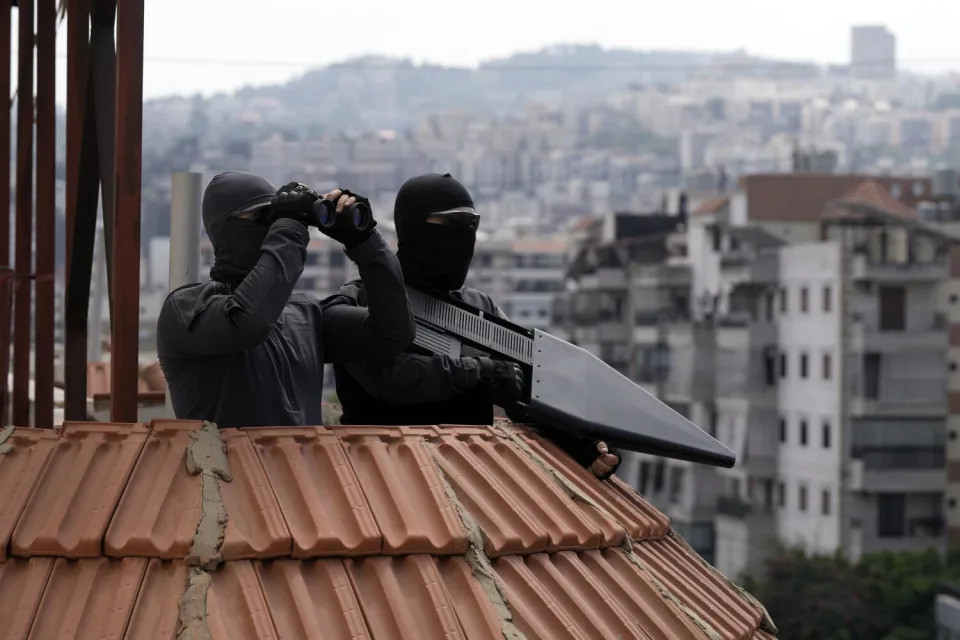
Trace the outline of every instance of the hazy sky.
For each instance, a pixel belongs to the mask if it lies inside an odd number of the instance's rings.
[[[478,2],[423,0],[347,0],[331,3],[314,0],[273,0],[265,3],[248,0],[146,0],[144,93],[147,98],[170,94],[232,90],[247,84],[279,83],[309,68],[363,54],[386,54],[445,64],[472,65],[484,60],[558,43],[588,43],[646,49],[746,50],[751,53],[776,57],[840,62],[848,59],[850,25],[880,22],[895,32],[902,66],[921,71],[960,69],[960,42],[955,33],[960,20],[960,3],[946,0],[807,0],[803,3],[774,0],[662,0],[597,0],[570,2],[539,0],[485,0]],[[60,71],[64,70],[65,28],[59,37]]]

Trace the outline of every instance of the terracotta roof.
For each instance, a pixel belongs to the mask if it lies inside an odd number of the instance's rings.
[[[57,432],[22,428],[0,432],[0,633],[1,638],[207,638],[214,640],[337,638],[402,640],[406,638],[677,638],[768,639],[775,630],[761,606],[699,558],[669,526],[669,521],[617,477],[603,483],[532,432],[514,427],[347,427],[224,429],[188,421],[158,421],[149,426],[70,422]]]
[[[888,190],[895,187],[900,191],[899,200],[911,210],[925,197],[930,198],[931,184],[930,179],[877,176],[819,174],[760,174],[744,176],[740,180],[740,188],[746,193],[749,218],[755,221],[819,221],[830,202],[842,197],[856,188],[867,179]],[[924,192],[918,196],[914,195],[914,184],[921,184]]]
[[[855,203],[868,206],[893,215],[908,219],[916,219],[916,211],[892,196],[887,188],[875,180],[871,179],[862,181],[839,199],[844,202]]]
[[[729,204],[730,199],[728,195],[718,195],[706,198],[698,204],[698,205],[694,210],[692,215],[704,215],[713,214],[718,212]]]

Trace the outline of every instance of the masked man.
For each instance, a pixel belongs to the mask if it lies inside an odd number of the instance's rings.
[[[519,366],[511,362],[491,359],[478,352],[466,352],[459,358],[437,355],[428,356],[406,352],[385,362],[342,362],[334,365],[338,394],[343,410],[340,423],[358,425],[493,424],[493,405],[508,408],[520,398],[523,387],[523,373]],[[464,284],[473,256],[479,219],[471,197],[463,185],[449,175],[428,174],[410,179],[399,190],[395,203],[394,218],[398,240],[397,254],[406,285],[425,292],[442,292],[487,312],[506,317],[489,296]],[[605,443],[569,437],[565,434],[550,432],[549,437],[600,478],[609,476],[619,464],[621,457],[608,451]],[[351,303],[363,307],[371,301],[367,282],[361,273],[361,278],[345,284],[340,293]]]
[[[177,418],[210,420],[224,427],[322,425],[321,411],[324,362],[386,360],[410,346],[416,331],[397,259],[375,228],[375,221],[364,231],[337,228],[323,231],[345,246],[346,255],[357,264],[369,294],[366,308],[348,306],[293,291],[305,265],[311,205],[319,196],[303,189],[292,195],[287,186],[279,193],[262,177],[240,171],[218,174],[205,190],[202,207],[203,223],[214,248],[215,261],[209,282],[174,289],[162,306],[157,329],[158,354]],[[366,200],[341,189],[322,196],[341,211],[358,201],[368,204]]]

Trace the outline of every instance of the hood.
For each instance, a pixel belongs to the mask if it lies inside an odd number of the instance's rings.
[[[276,190],[267,180],[254,174],[237,171],[231,171],[216,175],[205,190],[202,205],[202,215],[204,227],[214,249],[215,263],[210,272],[211,279],[235,286],[251,271],[259,259],[262,242],[268,230],[268,226],[255,220],[240,218],[238,214],[269,204]]]
[[[412,178],[401,186],[395,202],[394,219],[398,242],[397,256],[401,266],[406,284],[421,290],[447,292],[459,289],[463,286],[475,250],[476,230],[447,225],[427,223],[426,219],[431,214],[463,207],[473,207],[474,203],[467,189],[449,174],[427,174]]]

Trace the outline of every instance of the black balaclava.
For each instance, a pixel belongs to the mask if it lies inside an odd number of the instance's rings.
[[[397,254],[406,284],[421,290],[445,292],[457,290],[463,286],[474,252],[477,230],[453,225],[427,223],[426,218],[432,214],[462,207],[473,207],[474,203],[466,188],[449,174],[426,174],[409,179],[401,187],[395,200],[394,219],[398,240]]]
[[[205,190],[202,205],[203,224],[214,249],[215,263],[210,272],[211,279],[236,287],[258,262],[262,243],[269,226],[255,220],[240,218],[237,214],[269,203],[276,190],[265,178],[250,173],[231,171],[216,175]]]

